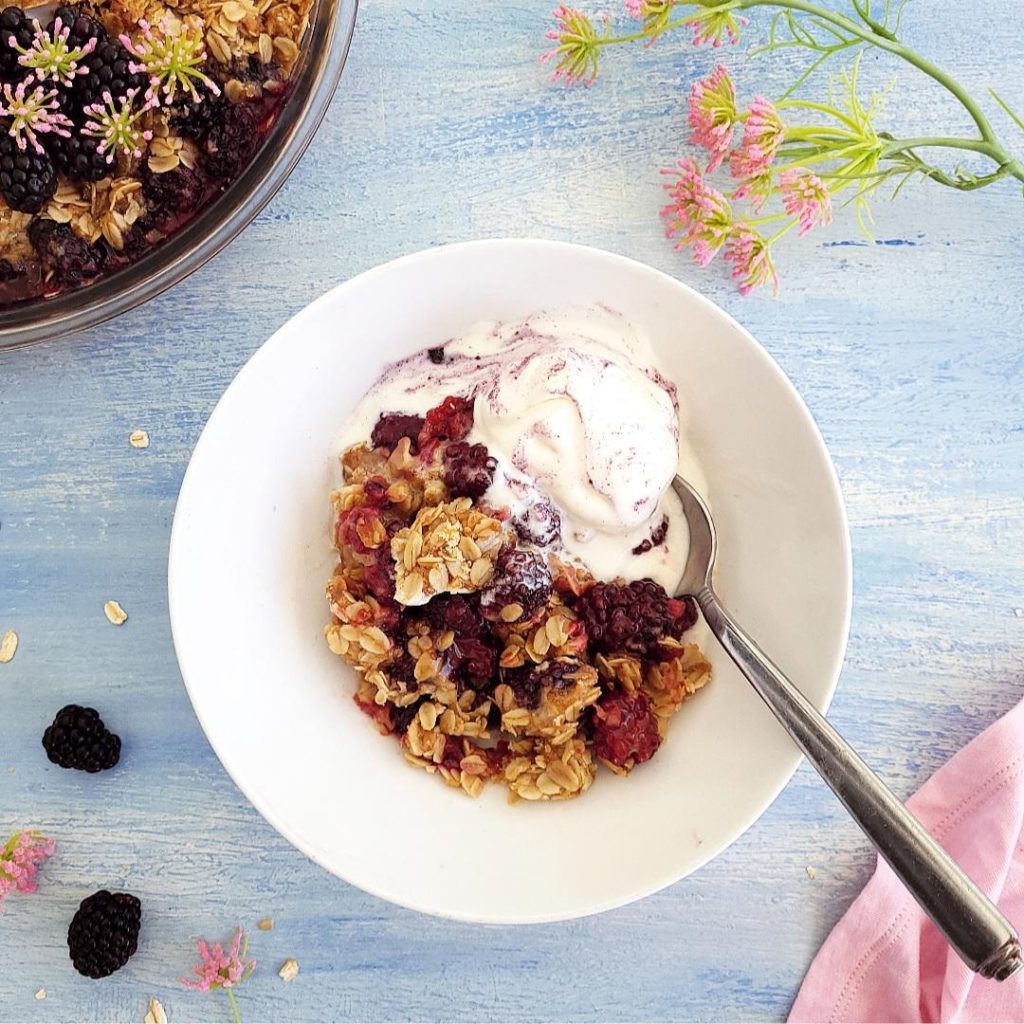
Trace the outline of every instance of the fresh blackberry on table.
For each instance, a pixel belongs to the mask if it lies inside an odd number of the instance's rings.
[[[480,444],[471,445],[465,442],[457,442],[448,445],[443,455],[445,483],[454,496],[464,496],[473,499],[480,498],[492,483],[497,466],[496,460],[490,456],[486,447]]]
[[[227,105],[205,135],[200,146],[200,160],[202,168],[215,184],[226,187],[238,174],[246,164],[258,145],[258,116],[250,104]]]
[[[545,661],[537,665],[527,666],[506,672],[505,679],[515,695],[518,707],[535,710],[540,704],[544,689],[562,690],[571,688],[576,682],[567,678],[579,672],[581,666],[579,660],[566,658]]]
[[[27,77],[29,70],[19,63],[19,59],[22,55],[18,50],[10,45],[9,40],[12,35],[17,45],[23,49],[28,49],[34,36],[33,20],[20,7],[8,6],[0,14],[0,80],[14,84]]]
[[[171,170],[161,173],[155,173],[146,166],[142,175],[144,195],[148,206],[157,221],[163,221],[176,218],[183,214],[198,210],[202,202],[205,191],[205,184],[198,173],[182,164]]]
[[[696,620],[696,609],[691,601],[670,599],[664,589],[652,580],[647,579],[626,584],[598,582],[578,597],[575,610],[584,624],[589,642],[603,653],[624,653],[647,658],[660,658],[671,652],[660,644],[666,638],[679,639]]]
[[[64,707],[57,714],[53,722],[44,732],[42,743],[50,761],[63,768],[82,770],[93,773],[112,768],[118,763],[121,747],[121,739],[107,729],[96,710],[72,704]]]
[[[79,131],[72,131],[68,137],[58,136],[54,132],[45,136],[43,142],[58,170],[62,172],[68,177],[77,181],[95,182],[110,176],[112,172],[112,165],[108,163],[106,155],[98,151],[102,141],[98,138],[84,135]]]
[[[53,163],[47,153],[37,154],[31,146],[24,150],[19,149],[16,140],[8,134],[6,122],[0,121],[0,195],[11,209],[27,213],[36,213],[48,202],[57,190],[57,174]]]
[[[401,438],[406,437],[410,439],[411,445],[410,450],[414,455],[418,450],[418,436],[424,425],[424,418],[420,416],[410,415],[399,413],[387,413],[380,416],[371,433],[371,443],[374,448],[386,448],[389,452],[394,450]]]
[[[77,285],[95,277],[103,270],[104,256],[102,250],[77,237],[69,226],[46,219],[36,219],[30,224],[28,232],[29,238],[40,259],[57,280],[66,285]]]
[[[137,949],[141,920],[141,904],[138,898],[128,893],[112,893],[106,890],[100,890],[82,901],[69,926],[67,939],[71,960],[76,970],[86,977],[97,979],[111,975],[125,965]]]
[[[619,692],[608,694],[595,706],[590,720],[595,753],[601,758],[619,767],[627,767],[650,760],[661,744],[661,737],[656,716],[647,693],[638,690],[631,693]]]
[[[481,590],[480,602],[481,610],[487,619],[512,623],[529,619],[546,603],[551,593],[551,574],[542,555],[524,549],[514,548],[505,551],[498,558],[492,580]]]

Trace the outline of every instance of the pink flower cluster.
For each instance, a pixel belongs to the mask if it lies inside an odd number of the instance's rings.
[[[762,97],[756,97],[744,113],[737,109],[734,84],[727,70],[721,64],[705,79],[693,84],[689,100],[690,141],[707,152],[710,158],[703,173],[692,158],[681,159],[675,168],[663,172],[673,179],[664,185],[671,199],[661,212],[668,236],[676,240],[676,249],[691,248],[696,262],[705,267],[721,250],[743,295],[768,283],[778,289],[778,279],[770,253],[772,242],[792,226],[798,225],[801,237],[816,227],[832,222],[831,192],[821,178],[803,168],[791,167],[776,171],[775,162],[786,137],[786,128],[775,106]],[[731,203],[748,200],[756,213],[773,194],[780,198],[785,212],[750,221],[736,219]],[[736,185],[729,198],[704,179],[726,162]],[[790,222],[769,239],[762,236],[754,225],[792,217]],[[737,128],[743,129],[739,144],[732,148]]]
[[[255,967],[255,959],[246,960],[247,941],[243,931],[239,926],[235,931],[230,949],[226,953],[220,943],[216,943],[210,948],[204,939],[198,940],[197,945],[201,962],[192,969],[197,979],[181,978],[181,983],[189,988],[205,992],[219,988],[230,989],[248,978]]]
[[[553,11],[555,26],[544,35],[557,45],[540,56],[541,63],[554,61],[555,69],[552,75],[553,82],[563,81],[566,86],[577,84],[591,85],[597,76],[597,64],[600,45],[595,29],[589,17],[575,8],[562,4]]]
[[[0,852],[0,911],[2,911],[5,898],[13,892],[30,893],[36,891],[37,886],[36,877],[39,865],[53,854],[55,845],[53,841],[42,836],[38,832],[25,831],[12,835]]]

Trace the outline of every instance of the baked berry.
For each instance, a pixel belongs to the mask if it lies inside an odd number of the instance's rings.
[[[631,693],[619,692],[608,694],[595,706],[591,720],[595,753],[601,758],[619,767],[629,767],[649,760],[660,746],[661,738],[656,717],[648,697],[644,692],[638,690]]]
[[[143,184],[142,190],[154,219],[158,222],[178,219],[183,214],[191,214],[197,212],[204,198],[205,186],[199,174],[195,171],[183,165],[163,173],[153,173],[147,166],[142,176]]]
[[[473,424],[473,402],[468,399],[449,395],[440,404],[427,412],[424,425],[419,434],[419,441],[421,448],[435,441],[461,441],[469,434]]]
[[[6,259],[0,259],[0,284],[10,283],[8,282],[15,280],[22,275],[23,271],[15,267]]]
[[[386,448],[389,452],[394,450],[401,438],[406,437],[410,439],[411,443],[410,451],[414,454],[418,451],[418,437],[424,425],[424,418],[420,416],[397,413],[387,413],[380,416],[371,434],[371,442],[374,448]]]
[[[520,538],[527,542],[540,546],[550,545],[559,537],[561,527],[560,516],[551,503],[545,499],[539,499],[513,518],[512,524]]]
[[[225,107],[206,133],[200,147],[200,158],[202,169],[215,184],[225,187],[237,176],[254,152],[259,141],[258,116],[250,104],[243,103],[233,106],[229,105]]]
[[[651,536],[632,549],[632,554],[639,555],[646,553],[664,543],[668,529],[668,517],[663,517],[662,521],[652,532]]]
[[[11,209],[28,213],[37,213],[48,202],[57,190],[57,173],[52,161],[46,153],[37,153],[31,146],[24,150],[19,149],[16,140],[8,134],[6,126],[0,125],[0,194]]]
[[[580,671],[580,662],[575,659],[562,658],[544,661],[540,664],[512,670],[506,673],[506,681],[515,694],[517,706],[533,710],[539,707],[544,689],[565,690],[575,685],[575,681],[567,678]]]
[[[488,690],[497,682],[497,652],[482,639],[456,635],[454,642],[447,652],[451,666],[459,678],[478,690]]]
[[[456,638],[478,638],[486,632],[486,625],[481,615],[478,603],[465,596],[443,594],[435,597],[423,607],[422,617],[435,632],[442,633],[449,631],[455,632]]]
[[[76,285],[96,277],[103,268],[104,258],[102,250],[89,244],[75,235],[69,226],[45,219],[35,219],[29,227],[29,238],[40,259],[59,282],[68,285]]]
[[[138,898],[128,893],[112,893],[106,890],[100,890],[82,901],[69,926],[67,940],[73,966],[82,975],[95,979],[106,977],[123,967],[136,952],[141,922],[141,904]]]
[[[537,553],[519,548],[512,548],[503,552],[496,562],[494,576],[480,594],[480,606],[483,614],[487,619],[512,623],[530,619],[549,599],[551,592],[551,575],[543,557]]]
[[[438,365],[442,364],[444,361],[444,347],[434,347],[429,349],[428,350],[428,357],[431,363]]]
[[[215,93],[200,81],[195,87],[200,100],[196,101],[187,98],[173,107],[170,117],[170,126],[175,133],[200,143],[213,126],[223,118],[227,105],[223,92]]]
[[[391,606],[394,602],[396,583],[395,565],[390,553],[390,544],[384,544],[380,548],[374,549],[375,559],[363,569],[363,581],[368,590],[384,605]]]
[[[34,34],[32,19],[18,6],[8,6],[0,14],[0,80],[12,83],[19,82],[27,77],[29,71],[18,61],[22,54],[19,49],[10,45],[11,36],[22,51],[30,48]]]
[[[454,496],[464,496],[473,499],[479,499],[491,485],[497,466],[496,460],[490,456],[486,447],[481,444],[470,444],[460,441],[448,445],[443,454],[445,484]]]
[[[45,730],[42,741],[49,760],[63,768],[81,770],[92,773],[112,768],[118,763],[121,747],[121,738],[108,730],[95,709],[72,704],[64,707],[57,713],[52,724]]]
[[[612,583],[596,583],[581,594],[576,603],[576,611],[585,627],[590,643],[602,653],[624,653],[646,658],[660,658],[672,653],[661,645],[661,641],[667,638],[679,639],[695,620],[696,612],[692,602],[670,599],[664,589],[653,580],[646,579],[626,584]]]

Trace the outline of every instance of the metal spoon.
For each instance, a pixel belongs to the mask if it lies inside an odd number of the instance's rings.
[[[717,544],[713,521],[701,496],[678,475],[673,486],[681,499],[690,531],[690,550],[677,595],[695,598],[710,628],[722,646],[924,910],[968,966],[984,977],[1004,981],[1024,966],[1017,931],[808,700],[733,619],[713,592],[712,577]]]

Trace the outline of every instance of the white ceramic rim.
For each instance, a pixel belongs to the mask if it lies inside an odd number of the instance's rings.
[[[623,896],[594,901],[588,909],[572,916],[562,913],[509,916],[450,912],[344,876],[288,829],[259,797],[249,792],[214,739],[195,698],[176,629],[174,568],[178,541],[177,509],[190,486],[192,467],[204,450],[204,443],[229,390],[244,381],[278,339],[340,293],[390,271],[396,265],[410,266],[436,257],[440,250],[492,249],[496,246],[540,246],[563,251],[568,259],[579,250],[595,252],[632,270],[656,277],[667,286],[685,291],[690,300],[706,307],[742,334],[792,400],[830,473],[831,495],[839,514],[844,544],[842,595],[844,606],[842,641],[837,647],[825,698],[816,705],[824,715],[835,695],[848,643],[852,610],[852,551],[848,519],[839,479],[819,428],[795,386],[764,347],[727,312],[688,285],[647,264],[607,250],[554,240],[512,237],[484,239],[439,246],[402,256],[362,272],[329,290],[295,314],[258,348],[236,375],[215,406],[195,446],[180,487],[171,534],[168,561],[168,595],[171,630],[182,678],[198,721],[218,759],[239,790],[274,829],[321,868],[350,885],[396,905],[434,916],[471,923],[504,925],[549,923],[594,915],[636,902],[684,879],[734,844],[771,806],[794,775],[803,757],[794,747],[791,766],[757,809],[735,827],[721,846],[693,859],[688,868],[650,882]]]

